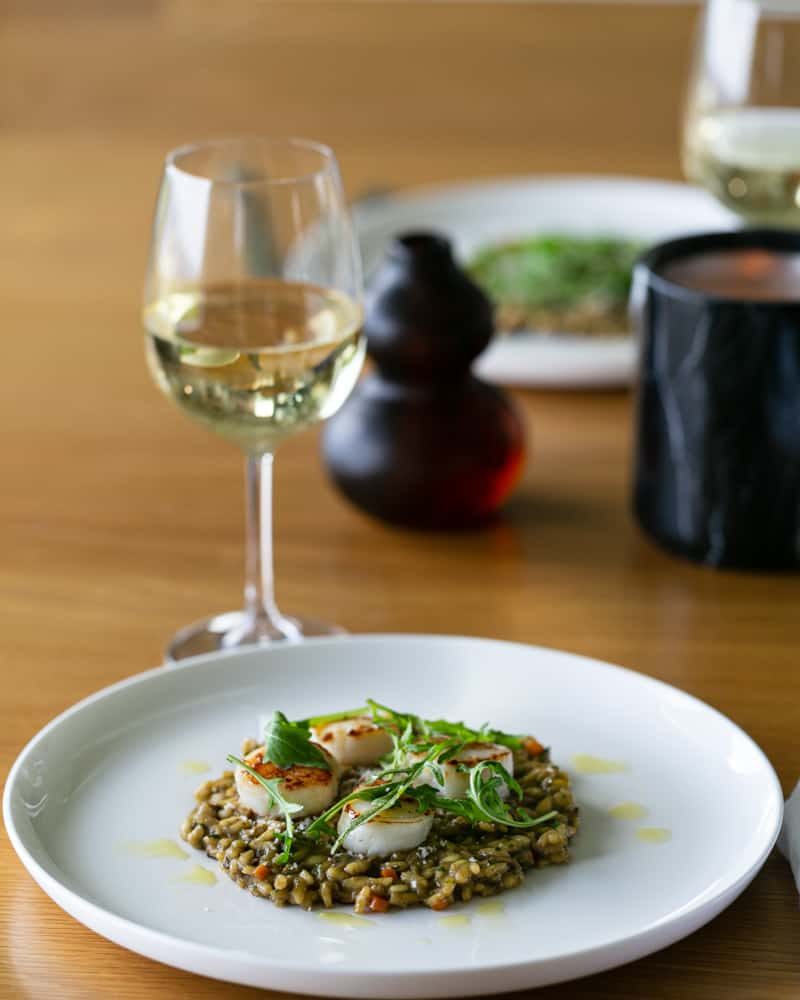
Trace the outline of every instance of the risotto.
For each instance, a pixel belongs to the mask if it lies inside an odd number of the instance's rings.
[[[224,872],[244,890],[280,905],[293,904],[309,909],[350,903],[357,913],[376,913],[423,904],[437,911],[477,897],[491,896],[519,886],[528,870],[569,861],[569,844],[579,824],[568,776],[549,760],[549,752],[533,738],[438,720],[432,722],[369,702],[365,708],[290,724],[279,712],[267,723],[263,741],[246,740],[240,757],[228,757],[236,767],[205,783],[196,791],[196,803],[180,829],[184,841],[217,861]]]

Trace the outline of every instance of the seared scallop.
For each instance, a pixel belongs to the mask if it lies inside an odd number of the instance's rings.
[[[343,846],[350,853],[371,856],[387,856],[393,852],[413,849],[425,841],[430,831],[433,820],[433,811],[420,812],[414,799],[400,799],[396,805],[347,833],[348,828],[365,812],[373,807],[373,803],[366,800],[352,800],[343,807],[338,823],[338,833],[344,834]]]
[[[331,805],[337,796],[339,775],[339,767],[334,757],[320,746],[331,770],[318,767],[299,765],[283,768],[263,759],[264,747],[254,749],[244,761],[266,779],[279,779],[278,791],[289,802],[301,807],[293,816],[300,817],[319,813]],[[275,817],[281,815],[281,809],[272,803],[269,792],[244,768],[237,766],[234,773],[235,782],[241,804],[261,816]]]
[[[464,745],[458,753],[447,759],[439,762],[443,780],[442,783],[429,767],[424,767],[415,783],[432,785],[441,795],[451,798],[466,798],[470,777],[469,770],[486,761],[498,762],[512,778],[514,771],[512,750],[507,747],[497,744],[485,742],[471,742]],[[425,754],[417,753],[410,756],[410,764],[419,761]],[[498,794],[505,799],[508,793],[508,788],[504,785],[498,789]]]
[[[378,759],[392,750],[392,741],[388,732],[375,724],[369,716],[360,716],[343,720],[339,720],[311,728],[312,739],[331,753],[342,766],[367,765],[375,763]]]

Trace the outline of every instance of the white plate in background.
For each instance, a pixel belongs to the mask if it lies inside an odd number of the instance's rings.
[[[736,228],[739,220],[701,189],[674,182],[634,178],[575,175],[513,178],[417,189],[364,199],[353,206],[354,216],[360,238],[367,282],[379,266],[393,236],[414,230],[435,230],[451,239],[459,261],[466,262],[483,246],[548,232],[590,236],[609,235],[652,243],[689,233]],[[497,338],[477,363],[476,371],[487,379],[507,384],[554,388],[609,388],[630,385],[635,373],[637,347],[632,337],[582,336],[559,334],[519,333]]]
[[[23,750],[9,774],[3,804],[7,834],[27,870],[55,902],[87,927],[133,951],[195,973],[258,987],[338,997],[436,997],[494,993],[562,981],[632,961],[682,938],[714,917],[749,884],[773,846],[781,822],[782,796],[775,774],[761,750],[732,722],[695,698],[640,674],[554,650],[487,640],[421,636],[363,636],[308,640],[300,644],[206,656],[149,671],[98,692],[52,721]],[[367,695],[399,708],[535,734],[568,771],[574,755],[585,754],[624,763],[621,773],[572,774],[581,820],[569,865],[529,871],[522,887],[501,895],[502,913],[488,916],[468,902],[443,915],[423,907],[364,918],[350,927],[292,907],[280,909],[245,892],[222,874],[211,888],[180,881],[195,864],[214,872],[216,864],[187,847],[192,858],[140,858],[125,852],[127,842],[174,838],[202,777],[183,773],[182,762],[206,760],[217,775],[245,736],[255,735],[256,717],[276,707],[297,718],[362,703]],[[647,807],[646,821],[615,820],[607,810],[629,800]],[[636,837],[640,824],[670,830],[670,841],[650,844]],[[446,920],[454,911],[468,918],[463,925]]]

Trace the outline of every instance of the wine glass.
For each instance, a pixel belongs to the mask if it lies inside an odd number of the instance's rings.
[[[213,650],[340,632],[332,625],[283,615],[275,603],[272,552],[271,494],[273,455],[278,443],[336,412],[352,390],[363,363],[365,347],[362,331],[362,286],[360,258],[334,155],[326,146],[304,140],[259,138],[206,142],[179,148],[167,156],[156,208],[143,308],[147,364],[159,389],[188,416],[241,447],[246,455],[246,573],[243,610],[217,615],[181,629],[172,640],[166,654],[170,661]]]
[[[683,157],[685,171],[689,179],[703,186],[748,223],[782,226],[800,226],[800,0],[708,0],[700,27],[690,81],[685,118]]]

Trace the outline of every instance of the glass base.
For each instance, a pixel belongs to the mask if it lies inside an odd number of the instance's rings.
[[[337,626],[314,619],[304,618],[279,617],[283,631],[265,621],[257,621],[243,611],[235,611],[218,615],[190,624],[177,632],[165,650],[165,662],[170,663],[198,655],[236,648],[255,646],[267,646],[273,643],[296,642],[308,637],[345,635],[345,631]]]

